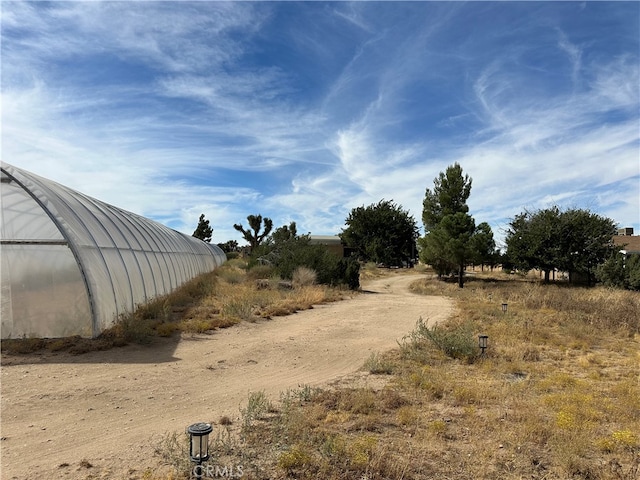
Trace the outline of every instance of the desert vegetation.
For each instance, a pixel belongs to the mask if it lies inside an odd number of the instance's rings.
[[[219,469],[241,466],[243,478],[403,479],[444,478],[471,479],[636,479],[640,473],[640,298],[635,293],[603,288],[580,288],[554,284],[545,285],[536,280],[489,273],[470,276],[464,289],[428,276],[411,286],[417,294],[451,296],[457,301],[457,313],[446,323],[428,327],[425,319],[416,319],[415,329],[399,340],[397,350],[373,353],[363,366],[368,385],[317,388],[301,385],[298,389],[281,393],[280,399],[268,399],[263,392],[251,392],[241,410],[241,422],[231,423],[228,418],[210,419],[214,426],[209,464]],[[157,448],[158,462],[174,466],[168,478],[186,478],[190,470],[185,451],[186,435],[170,433]],[[478,349],[478,334],[488,335],[488,348],[483,356]]]
[[[249,268],[248,261],[240,258],[228,261],[215,271],[197,277],[171,293],[140,306],[134,311],[121,316],[113,326],[94,339],[72,337],[56,339],[28,338],[2,340],[2,352],[12,354],[24,354],[38,351],[65,352],[77,354],[123,346],[129,344],[149,344],[160,338],[183,334],[211,333],[218,329],[231,327],[243,321],[252,322],[289,314],[327,302],[339,300],[350,295],[347,289],[316,284],[316,272],[306,267],[292,269],[292,280],[283,281],[272,266],[260,265]]]

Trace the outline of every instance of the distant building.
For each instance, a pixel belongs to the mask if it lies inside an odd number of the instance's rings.
[[[635,254],[640,255],[640,236],[634,234],[634,229],[631,227],[627,227],[618,230],[618,235],[613,236],[613,243],[617,246],[622,247],[621,253],[626,256]]]
[[[342,258],[350,256],[354,251],[354,249],[345,246],[342,241],[340,237],[336,235],[310,235],[310,244],[315,245],[324,245],[330,251]]]

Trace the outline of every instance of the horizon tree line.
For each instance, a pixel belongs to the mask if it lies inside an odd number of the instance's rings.
[[[354,258],[360,262],[371,262],[387,266],[411,266],[417,258],[434,269],[439,278],[450,276],[456,277],[460,289],[464,286],[465,269],[469,265],[496,266],[501,264],[525,273],[535,268],[544,272],[544,282],[550,282],[550,273],[557,270],[566,271],[569,275],[569,281],[586,280],[588,285],[601,281],[615,286],[636,285],[633,281],[611,280],[612,272],[620,272],[619,248],[613,245],[613,237],[616,233],[616,225],[613,220],[582,209],[562,210],[556,206],[536,211],[525,210],[511,219],[505,240],[506,252],[502,253],[496,246],[492,229],[486,221],[476,225],[467,203],[471,193],[472,179],[457,162],[434,178],[433,188],[426,188],[423,201],[422,220],[425,234],[420,237],[415,218],[392,200],[381,199],[378,203],[353,208],[345,220],[345,226],[339,235],[344,245],[352,250]],[[250,247],[252,257],[259,254],[263,258],[280,255],[295,242],[309,246],[309,235],[298,235],[295,221],[273,230],[273,220],[258,214],[247,216],[248,228],[239,223],[233,225]],[[213,231],[203,213],[193,236],[209,242]],[[236,240],[218,244],[225,252],[237,251],[239,247]]]

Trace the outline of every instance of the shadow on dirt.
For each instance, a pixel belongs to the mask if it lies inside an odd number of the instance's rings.
[[[153,337],[143,344],[139,343],[115,344],[105,343],[103,339],[86,339],[78,337],[71,337],[55,339],[22,339],[2,340],[2,366],[37,364],[54,364],[67,363],[72,364],[95,363],[138,363],[142,364],[176,362],[182,360],[174,356],[178,343],[182,341],[207,341],[207,336],[201,335],[190,338],[182,337],[178,334],[174,334],[171,338]]]

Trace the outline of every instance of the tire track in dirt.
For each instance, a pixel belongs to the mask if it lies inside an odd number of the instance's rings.
[[[235,420],[239,419],[239,409],[251,391],[263,391],[275,401],[282,391],[302,385],[322,385],[354,373],[373,352],[385,351],[397,347],[397,340],[413,329],[419,317],[431,322],[446,319],[453,311],[452,301],[444,298],[413,295],[408,290],[408,284],[421,276],[400,271],[362,285],[366,292],[348,300],[324,305],[289,316],[252,324],[246,323],[208,335],[183,338],[169,357],[154,363],[152,348],[133,346],[74,357],[59,355],[41,363],[24,363],[12,365],[3,356],[2,375],[2,479],[53,478],[75,479],[96,478],[130,478],[130,469],[140,472],[159,463],[152,454],[156,441],[167,432],[183,431],[186,426],[197,421],[218,421],[223,414]],[[79,465],[84,459],[94,466],[88,469]]]

